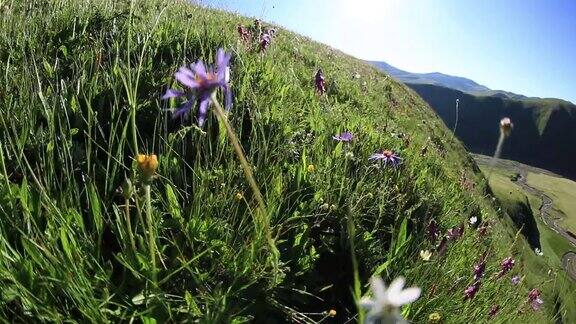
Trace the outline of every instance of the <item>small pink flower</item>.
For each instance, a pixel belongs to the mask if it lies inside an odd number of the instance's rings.
[[[247,42],[250,38],[251,36],[249,30],[244,26],[240,24],[240,25],[237,26],[237,31],[239,35],[239,37],[243,40],[241,41]]]
[[[515,277],[514,275],[511,279],[511,281],[513,285],[517,285],[520,281],[521,280],[519,276],[517,274]]]
[[[481,283],[479,282],[481,281],[476,281],[474,284],[466,288],[464,292],[464,299],[473,299],[480,288]]]
[[[532,301],[531,302],[531,306],[535,311],[539,311],[542,304],[543,304],[543,300],[539,297],[538,297]]]
[[[474,279],[477,280],[483,277],[486,266],[486,262],[487,261],[483,260],[482,261],[475,265],[474,266],[473,270],[474,274]]]
[[[264,33],[261,37],[259,45],[259,51],[260,53],[265,52],[268,48],[272,40],[272,37],[269,35],[271,34]]]
[[[326,91],[326,84],[322,69],[319,69],[316,74],[315,77],[315,87],[317,92],[321,95],[325,93]]]
[[[539,311],[543,303],[543,301],[541,298],[541,293],[538,289],[534,288],[529,292],[528,297],[528,302],[529,300],[531,306],[534,311]]]
[[[501,277],[508,273],[511,270],[515,263],[515,260],[511,257],[506,257],[501,263],[501,270],[499,273],[498,277]]]
[[[463,236],[464,230],[464,224],[461,224],[458,226],[453,227],[448,230],[446,235],[448,239],[452,240],[456,240]]]

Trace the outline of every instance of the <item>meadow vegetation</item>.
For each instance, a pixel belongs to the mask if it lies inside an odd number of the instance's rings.
[[[1,2],[0,33],[0,316],[5,322],[112,322],[136,320],[148,323],[196,320],[206,323],[348,321],[362,318],[356,303],[369,295],[368,279],[378,275],[388,283],[400,276],[423,290],[420,299],[402,308],[402,315],[410,320],[461,323],[490,321],[540,323],[551,322],[566,313],[568,305],[551,297],[556,291],[549,278],[533,276],[524,241],[492,198],[486,181],[466,151],[426,103],[412,91],[362,61],[279,28],[263,51],[260,39],[246,41],[237,31],[238,25],[255,26],[251,19],[195,6],[183,1],[167,0],[12,0]],[[196,61],[213,62],[219,47],[231,54],[229,85],[233,93],[233,105],[226,118],[237,135],[265,202],[265,214],[258,211],[260,204],[232,148],[225,122],[210,110],[202,127],[198,126],[195,106],[188,118],[173,118],[171,111],[181,104],[181,99],[161,100],[168,88],[179,88],[173,77],[178,68]],[[544,291],[544,303],[539,311],[531,309],[527,295],[534,287]],[[403,160],[398,166],[368,160],[375,153],[388,157],[387,149]],[[323,95],[315,89],[314,76],[321,68],[326,82]],[[518,264],[501,276],[501,261],[508,257],[516,258]],[[332,137],[349,130],[355,137],[350,141],[338,141]],[[485,261],[483,273],[474,280],[475,264]],[[512,275],[532,276],[515,285],[510,282]],[[423,249],[432,253],[426,262],[419,254]],[[472,297],[469,288],[476,283],[479,288]],[[217,101],[226,102],[221,92],[215,92]]]

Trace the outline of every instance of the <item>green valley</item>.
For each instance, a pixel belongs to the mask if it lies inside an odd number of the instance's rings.
[[[204,7],[181,0],[12,0],[0,2],[0,317],[2,323],[119,323],[374,323],[382,321],[428,323],[568,323],[576,321],[573,285],[559,266],[560,254],[569,247],[532,215],[538,199],[522,193],[507,180],[508,171],[499,171],[488,179],[449,127],[417,93],[364,61],[267,22]],[[498,99],[490,118],[477,127],[473,122],[475,97],[450,90],[438,102],[462,95],[462,122],[457,132],[467,146],[488,150],[498,131],[498,119],[509,107]],[[570,124],[570,107],[554,109],[540,126],[517,126],[505,151],[510,157],[517,146],[534,149],[529,137],[552,138],[549,122]],[[518,225],[532,219],[532,231],[523,236]],[[511,116],[520,125],[532,118],[519,113]],[[530,244],[540,244],[544,257],[535,254]],[[550,185],[534,177],[535,184]]]

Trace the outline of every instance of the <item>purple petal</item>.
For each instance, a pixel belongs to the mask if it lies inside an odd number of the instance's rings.
[[[369,158],[369,160],[376,160],[385,158],[385,156],[383,154],[379,153],[376,153],[372,154]]]
[[[542,303],[543,305],[543,300],[539,297],[537,297],[537,298],[531,301],[531,307],[536,311],[540,310]]]
[[[353,138],[353,134],[349,132],[345,132],[338,135],[334,136],[333,135],[333,139],[338,141],[347,142],[351,141]]]
[[[232,92],[229,86],[225,86],[224,90],[225,92],[225,107],[226,111],[230,111],[232,107]]]
[[[190,111],[194,102],[194,100],[189,100],[182,105],[173,113],[172,118],[174,119],[179,118],[181,117],[186,118]]]
[[[198,83],[195,79],[193,75],[192,76],[191,71],[184,67],[181,67],[179,71],[175,73],[175,77],[179,82],[188,87],[192,89],[196,88],[198,87]]]
[[[195,76],[203,79],[206,79],[207,75],[206,69],[204,63],[201,61],[203,60],[198,60],[196,63],[191,65],[191,66],[192,71],[197,75]]]
[[[218,70],[223,72],[224,68],[227,67],[231,58],[231,55],[227,53],[221,48],[217,51],[216,65],[218,66]]]
[[[179,68],[178,72],[182,72],[180,73],[184,74],[190,78],[194,79],[195,77],[194,72],[190,69],[185,66],[183,66]]]
[[[220,68],[219,66],[217,73],[217,79],[221,86],[227,85],[230,80],[230,68],[227,66],[223,67],[225,68]]]
[[[185,94],[183,91],[172,89],[168,89],[164,95],[162,96],[162,100],[167,100],[165,99],[180,97],[185,96]]]
[[[211,102],[210,96],[203,96],[205,97],[201,98],[198,112],[198,127],[202,127],[207,117],[207,114],[208,108]]]

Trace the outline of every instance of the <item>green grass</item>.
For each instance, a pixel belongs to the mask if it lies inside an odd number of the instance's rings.
[[[576,310],[573,306],[576,302],[576,297],[573,293],[576,288],[576,284],[567,276],[562,268],[561,258],[566,252],[574,250],[571,244],[563,237],[550,229],[542,222],[539,212],[541,202],[540,198],[524,191],[509,179],[516,171],[503,168],[496,168],[490,173],[491,168],[487,165],[481,165],[482,171],[486,174],[491,174],[490,179],[490,185],[505,211],[511,216],[523,210],[523,206],[529,206],[532,212],[532,216],[536,221],[539,232],[539,238],[544,256],[537,256],[528,244],[521,244],[521,254],[524,261],[523,267],[527,270],[525,274],[525,282],[529,285],[544,287],[545,299],[556,301],[562,305],[560,313],[564,322],[569,323],[576,321]],[[529,172],[530,176],[541,175],[533,172]]]
[[[496,322],[552,322],[555,311],[551,302],[539,314],[525,309],[526,294],[532,285],[511,286],[507,280],[486,279],[474,301],[463,301],[463,290],[471,283],[472,265],[488,250],[488,275],[496,274],[501,260],[511,254],[519,257],[514,230],[500,225],[504,219],[486,195],[486,182],[467,153],[425,103],[415,93],[361,61],[281,29],[266,54],[257,53],[237,39],[236,25],[252,23],[248,18],[195,7],[182,1],[45,0],[2,1],[0,21],[0,210],[0,318],[8,322],[197,321],[207,323],[234,322],[317,322],[325,318],[328,310],[336,309],[338,322],[359,319],[354,300],[366,293],[369,276],[382,275],[387,282],[400,275],[423,289],[423,297],[402,312],[413,321],[425,322],[431,312],[440,312],[446,322],[483,322],[493,303],[502,306]],[[172,120],[166,110],[178,103],[159,100],[163,92],[174,83],[173,74],[180,66],[200,58],[210,63],[219,46],[234,54],[230,75],[235,104],[228,118],[238,135],[265,201],[267,214],[255,216],[257,204],[222,126],[211,112],[204,129]],[[425,237],[425,226],[434,218],[443,231],[466,221],[476,215],[493,225],[489,235],[480,238],[470,227],[462,239],[449,245],[447,254],[425,262],[418,258],[419,250],[435,248]],[[156,153],[159,160],[158,176],[148,190],[136,173],[136,153]],[[371,154],[384,148],[396,150],[405,160],[400,169],[379,168],[366,161]],[[313,74],[322,67],[329,85],[326,96],[318,96],[313,89]],[[350,144],[336,144],[331,137],[344,129],[354,132],[357,138]],[[129,177],[135,191],[125,198],[117,191]],[[263,234],[263,221],[270,222],[271,241]]]
[[[572,233],[576,233],[576,182],[566,179],[543,174],[533,173],[529,173],[527,180],[530,185],[547,193],[550,198],[554,200],[554,203],[558,210],[556,210],[556,215],[561,217],[560,224]]]

